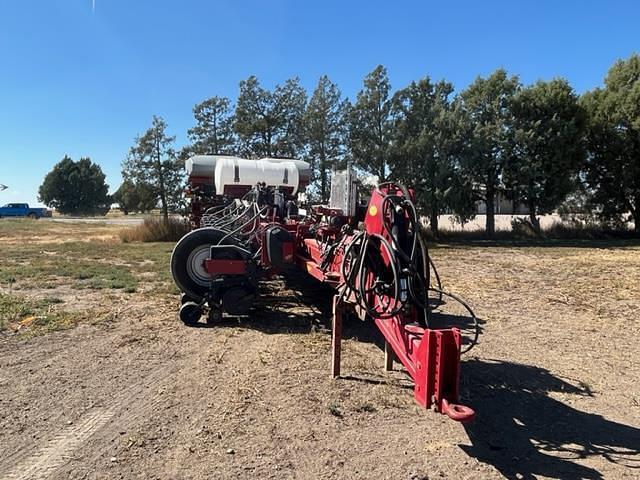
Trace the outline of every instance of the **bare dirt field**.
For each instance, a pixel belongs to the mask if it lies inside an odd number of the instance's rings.
[[[249,319],[228,319],[214,328],[186,328],[176,318],[178,297],[167,270],[172,244],[121,244],[116,225],[1,221],[0,226],[0,479],[204,479],[251,478],[346,479],[640,478],[640,246],[638,242],[440,245],[431,250],[447,289],[465,296],[482,320],[481,342],[462,359],[462,401],[477,410],[476,421],[463,426],[437,413],[421,410],[412,400],[412,386],[401,370],[385,375],[379,337],[371,324],[349,321],[343,344],[343,379],[330,379],[329,291],[298,274],[266,283],[259,306]]]

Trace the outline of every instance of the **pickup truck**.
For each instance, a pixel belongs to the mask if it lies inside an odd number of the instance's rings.
[[[27,203],[10,203],[0,207],[0,217],[28,217],[33,219],[37,219],[43,217],[51,217],[51,211],[45,208],[30,208]]]

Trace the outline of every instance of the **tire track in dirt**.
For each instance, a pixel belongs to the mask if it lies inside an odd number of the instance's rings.
[[[11,396],[24,395],[24,390],[16,394],[16,385],[8,385],[9,378],[16,373],[15,369],[27,364],[30,371],[42,372],[51,365],[62,365],[70,371],[84,368],[77,365],[79,360],[89,363],[95,363],[97,358],[105,358],[128,336],[144,335],[147,330],[139,326],[128,324],[120,324],[119,328],[106,330],[100,327],[84,325],[72,330],[54,333],[56,342],[51,342],[51,336],[36,337],[27,342],[19,341],[19,350],[14,342],[3,344],[0,349],[0,404],[6,405],[8,414],[14,406]],[[30,435],[24,435],[22,439],[5,446],[3,454],[0,458],[0,479],[4,478],[1,473],[24,457],[26,452],[32,452],[39,447]],[[90,369],[85,369],[89,396],[93,396],[93,389],[97,387],[98,391],[108,388],[108,384],[92,383],[93,379],[90,375]],[[65,401],[47,415],[55,421],[62,421],[65,417],[64,411],[68,406]],[[45,387],[33,392],[26,392],[27,396],[36,394],[45,398],[55,386],[51,382],[47,382]],[[65,377],[59,371],[49,374],[53,382]],[[102,408],[102,403],[93,404],[93,408]],[[4,442],[7,439],[0,435],[0,440]],[[116,387],[119,392],[124,393],[121,388]],[[30,381],[35,385],[38,380]],[[2,391],[6,384],[9,388]],[[91,352],[88,359],[86,352]],[[52,437],[49,433],[44,438]],[[111,365],[104,368],[112,368]],[[63,392],[62,398],[66,398]]]
[[[4,475],[0,471],[0,478],[8,480],[42,480],[50,477],[72,458],[72,454],[97,432],[107,426],[116,417],[132,405],[136,405],[135,410],[126,412],[124,416],[130,416],[132,420],[156,408],[164,401],[158,393],[158,389],[152,390],[170,378],[171,365],[167,365],[156,370],[140,383],[120,393],[109,406],[99,407],[85,415],[79,422],[57,433],[31,455],[25,450],[10,454],[11,462],[15,466]]]
[[[47,442],[46,446],[35,452],[35,454],[27,458],[5,477],[8,480],[38,480],[48,478],[67,461],[71,454],[99,429],[103,427],[114,415],[116,411],[116,407],[107,409],[100,409],[87,415],[80,423],[59,433]]]
[[[131,478],[138,476],[148,477],[155,470],[163,472],[160,478],[182,478],[180,473],[189,461],[185,456],[191,455],[188,446],[198,441],[193,439],[206,420],[207,400],[212,401],[211,394],[217,390],[216,375],[210,375],[222,368],[218,366],[228,346],[227,341],[236,334],[232,332],[219,333],[209,329],[190,329],[182,327],[177,335],[173,334],[175,354],[164,359],[170,363],[171,373],[164,373],[164,380],[152,386],[159,394],[147,395],[132,408],[119,411],[106,426],[89,439],[83,447],[81,456],[73,458],[68,464],[56,472],[55,478],[103,478],[95,475],[108,469],[110,477]],[[183,409],[184,405],[197,405],[204,402],[203,408]],[[115,462],[108,461],[111,455],[116,458]]]

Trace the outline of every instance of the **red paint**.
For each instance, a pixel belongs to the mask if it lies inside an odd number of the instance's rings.
[[[476,414],[471,408],[457,404],[459,395],[461,334],[456,328],[435,330],[419,327],[416,322],[418,310],[414,304],[391,319],[373,318],[374,322],[393,351],[395,357],[404,367],[414,382],[414,397],[417,403],[425,408],[433,408],[455,420],[463,422],[472,420]],[[265,230],[276,222],[292,234],[294,241],[283,243],[283,257],[286,262],[293,262],[317,280],[336,286],[342,282],[341,267],[346,247],[353,238],[352,234],[325,224],[320,225],[320,218],[341,213],[320,206],[313,211],[313,220],[305,219],[303,223],[293,220],[283,221],[271,215],[264,216],[270,220],[261,223],[255,238],[255,249],[265,245]],[[385,226],[385,218],[390,219],[389,203],[384,201],[386,195],[404,195],[400,189],[389,183],[373,190],[364,221],[366,232],[381,235],[389,240]],[[353,303],[353,298],[344,298],[339,305],[337,293],[333,302],[332,373],[335,378],[340,375],[340,368],[343,312],[348,308],[358,311],[359,307]],[[206,269],[212,276],[246,274],[248,264],[242,260],[206,260]],[[274,270],[270,264],[266,251],[263,247],[259,265],[268,272]],[[331,261],[323,262],[330,244],[336,245]],[[389,298],[377,297],[376,302],[388,302]],[[383,261],[390,262],[383,249],[382,254]],[[413,191],[409,191],[409,196],[413,198]],[[344,219],[349,223],[354,219]]]
[[[207,259],[205,262],[205,268],[209,274],[213,277],[220,275],[236,275],[245,274],[247,271],[247,265],[245,261],[241,260]]]

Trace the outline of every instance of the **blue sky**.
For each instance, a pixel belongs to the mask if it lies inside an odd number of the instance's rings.
[[[640,51],[640,1],[516,1],[313,1],[95,0],[95,10],[90,0],[0,0],[0,182],[11,188],[0,193],[0,205],[13,200],[36,203],[37,189],[49,169],[67,153],[74,158],[89,156],[101,165],[113,192],[120,182],[120,165],[135,137],[150,125],[152,114],[164,116],[180,147],[192,122],[192,105],[214,94],[236,98],[239,81],[254,73],[268,88],[296,74],[307,89],[312,89],[319,76],[327,73],[351,99],[360,88],[363,76],[379,64],[387,66],[394,89],[422,76],[447,79],[461,90],[478,75],[485,75],[502,66],[526,82],[565,76],[579,93],[600,85],[607,70],[614,61]]]

